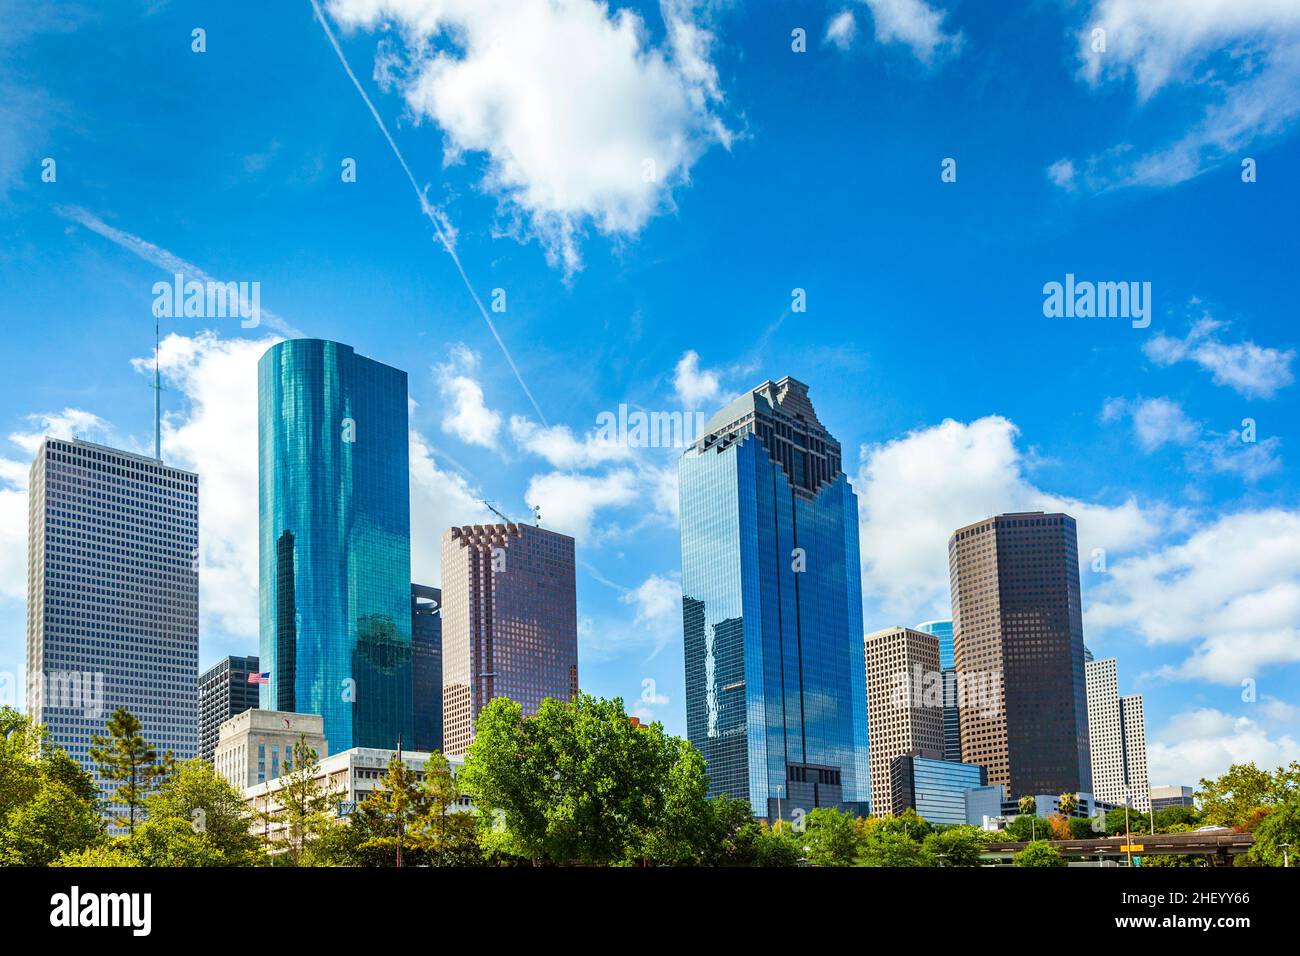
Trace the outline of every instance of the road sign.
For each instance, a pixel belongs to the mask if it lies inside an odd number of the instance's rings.
[[[1128,845],[1122,845],[1118,848],[1120,852],[1138,853],[1144,851],[1144,845],[1140,844],[1132,844]]]

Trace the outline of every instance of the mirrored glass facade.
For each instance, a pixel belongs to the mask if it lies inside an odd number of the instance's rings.
[[[890,769],[891,784],[895,814],[912,807],[927,822],[937,825],[958,825],[967,823],[966,790],[985,786],[986,776],[982,767],[965,763],[937,760],[915,755],[904,755],[893,759]]]
[[[957,676],[954,651],[953,624],[951,620],[934,620],[917,625],[916,630],[938,637],[943,686],[944,760],[961,762],[961,742],[959,714],[957,704]]]
[[[766,383],[714,415],[701,438],[679,461],[684,637],[688,737],[707,759],[711,795],[724,793],[750,802],[756,815],[774,818],[779,810],[787,819],[793,810],[836,805],[863,812],[870,798],[857,511],[857,499],[840,467],[840,447],[818,421],[803,384],[789,378]]]
[[[321,715],[332,753],[359,747],[395,747],[398,736],[412,740],[409,494],[406,373],[355,354],[350,346],[322,340],[300,339],[278,343],[259,362],[260,662],[271,678],[261,691],[262,708]]]

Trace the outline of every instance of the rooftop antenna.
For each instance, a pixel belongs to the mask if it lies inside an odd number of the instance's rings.
[[[161,394],[162,388],[160,380],[160,318],[155,314],[155,375],[152,387],[155,393],[154,411],[155,439],[155,459],[161,462]]]
[[[531,505],[532,509],[534,513],[535,525],[536,526],[540,527],[541,511],[539,505]]]
[[[508,524],[513,524],[514,522],[507,516],[497,509],[488,501],[485,498],[482,503],[494,514]]]

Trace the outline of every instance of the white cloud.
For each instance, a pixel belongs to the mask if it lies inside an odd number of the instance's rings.
[[[1249,482],[1254,482],[1280,469],[1282,465],[1279,453],[1281,438],[1273,436],[1260,440],[1244,441],[1242,431],[1233,429],[1225,433],[1208,430],[1188,417],[1181,405],[1167,398],[1137,399],[1110,398],[1103,405],[1101,420],[1107,424],[1130,416],[1135,439],[1142,451],[1149,454],[1168,444],[1187,448],[1185,462],[1189,471],[1234,474]]]
[[[1191,361],[1210,373],[1215,384],[1226,386],[1248,398],[1269,398],[1294,381],[1291,365],[1296,355],[1295,351],[1260,346],[1252,341],[1225,343],[1215,334],[1226,325],[1208,316],[1194,323],[1187,336],[1181,339],[1161,334],[1152,337],[1142,348],[1147,357],[1160,366],[1168,366],[1184,360]]]
[[[1206,708],[1181,713],[1172,717],[1148,744],[1147,753],[1150,779],[1153,785],[1197,785],[1201,779],[1213,779],[1224,773],[1230,765],[1254,762],[1261,769],[1271,770],[1300,759],[1300,742],[1287,733],[1273,739],[1258,723],[1244,716],[1233,716],[1219,710]]]
[[[1059,187],[1069,190],[1075,189],[1076,170],[1074,163],[1068,159],[1060,159],[1050,165],[1047,170],[1048,179]]]
[[[409,433],[410,500],[411,514],[411,573],[413,582],[440,587],[440,551],[442,534],[450,527],[469,524],[494,523],[498,520],[482,502],[480,493],[462,475],[439,469],[434,451],[425,438],[413,429]]]
[[[1018,428],[1002,416],[989,416],[967,424],[950,420],[886,443],[863,447],[861,465],[854,483],[858,495],[864,595],[891,620],[921,620],[950,614],[947,539],[955,529],[993,514],[1035,510],[1066,512],[1077,519],[1081,553],[1086,557],[1097,546],[1115,555],[1152,542],[1176,517],[1161,506],[1140,506],[1133,497],[1116,506],[1088,503],[1042,491],[1025,478],[1026,458],[1016,444]]]
[[[637,587],[625,593],[619,600],[635,609],[634,623],[653,641],[654,649],[651,656],[670,644],[680,639],[682,620],[682,594],[680,582],[653,573]],[[654,702],[643,699],[643,703],[650,704]]]
[[[1168,186],[1182,182],[1225,160],[1238,158],[1239,152],[1254,141],[1284,131],[1300,116],[1300,6],[1289,0],[1095,0],[1079,32],[1080,75],[1092,86],[1133,78],[1139,103],[1147,103],[1163,91],[1180,87],[1199,104],[1200,118],[1180,137],[1148,151],[1117,148],[1089,159],[1089,184],[1097,188],[1118,185]],[[1105,51],[1094,50],[1093,30],[1105,30]]]
[[[168,388],[184,397],[184,406],[163,416],[163,459],[169,464],[199,473],[200,526],[200,584],[204,634],[214,628],[234,637],[255,637],[258,632],[258,509],[257,364],[261,356],[279,338],[247,339],[222,339],[210,331],[189,337],[173,333],[162,340],[159,356],[160,369]],[[132,360],[138,371],[152,373],[153,356]]]
[[[964,40],[960,32],[950,33],[944,32],[945,11],[936,9],[922,0],[862,0],[870,9],[874,19],[875,37],[880,43],[899,42],[910,47],[914,55],[926,65],[934,61],[937,55],[959,51]]]
[[[596,512],[603,508],[628,506],[639,499],[637,476],[632,470],[618,469],[606,474],[596,476],[565,472],[555,472],[535,476],[530,480],[526,493],[526,503],[540,507],[544,524],[553,529],[580,539],[589,535]]]
[[[522,416],[512,416],[509,423],[511,436],[520,447],[547,460],[554,467],[563,469],[584,468],[629,458],[632,451],[627,445],[604,439],[593,433],[585,436],[580,441],[567,426],[560,425],[543,427]]]
[[[828,24],[825,34],[825,41],[844,51],[852,45],[856,32],[856,21],[852,10],[845,9],[831,19]]]
[[[449,361],[436,367],[438,382],[443,396],[450,404],[450,412],[441,423],[442,431],[459,437],[463,442],[495,449],[502,420],[501,413],[487,407],[482,386],[473,376],[479,361],[478,355],[461,344],[451,348]]]
[[[79,438],[86,440],[105,440],[112,436],[112,426],[97,415],[87,411],[68,407],[61,412],[40,413],[27,416],[27,421],[36,426],[33,430],[11,433],[8,438],[30,456],[34,456],[46,436],[68,439]]]
[[[732,136],[715,113],[723,98],[710,54],[713,39],[690,2],[672,0],[660,2],[667,42],[654,46],[640,17],[628,9],[614,11],[594,0],[329,0],[328,11],[344,28],[376,31],[396,26],[405,45],[405,69],[395,68],[391,49],[384,52],[384,75],[399,79],[408,108],[417,118],[433,120],[443,130],[445,161],[457,162],[468,152],[487,157],[482,187],[498,198],[524,234],[540,239],[550,261],[570,273],[581,267],[580,240],[590,226],[609,236],[633,236],[657,213],[673,207],[672,190],[688,183],[691,167],[712,144],[730,145]]]
[[[1112,631],[1135,633],[1153,645],[1194,644],[1191,655],[1180,664],[1164,667],[1159,675],[1170,678],[1190,678],[1231,685],[1254,676],[1270,664],[1300,661],[1300,516],[1300,512],[1273,509],[1226,515],[1179,542],[1142,555],[1110,561],[1109,572],[1090,593],[1084,631],[1102,637]]]
[[[700,368],[700,356],[693,350],[687,350],[677,363],[674,370],[673,384],[679,400],[689,409],[694,409],[706,404],[716,404],[722,395],[720,373],[716,370]]]

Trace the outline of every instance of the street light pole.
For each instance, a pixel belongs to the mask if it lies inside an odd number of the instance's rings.
[[[1284,856],[1284,868],[1289,868],[1289,856],[1288,849],[1291,844],[1287,843],[1282,843],[1278,846],[1282,849]]]

